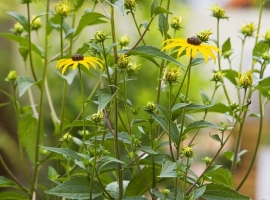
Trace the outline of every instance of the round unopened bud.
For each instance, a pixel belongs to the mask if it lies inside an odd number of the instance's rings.
[[[215,18],[220,19],[228,19],[228,18],[225,14],[225,10],[221,8],[216,4],[212,4],[214,5],[209,9],[212,11],[212,14]]]
[[[20,22],[18,22],[14,24],[14,32],[16,35],[20,35],[24,30],[24,29]]]
[[[150,111],[153,111],[151,112],[155,111],[156,107],[156,106],[155,102],[151,101],[150,100],[147,104],[146,108]]]
[[[182,27],[182,18],[178,16],[173,16],[170,21],[170,26],[175,30],[180,30]]]
[[[40,17],[37,17],[37,19],[34,15],[32,18],[31,28],[32,30],[36,30],[36,31],[41,28],[42,25]]]
[[[210,158],[206,156],[207,157],[202,158],[203,162],[207,165],[208,165],[212,162],[212,158]]]
[[[127,36],[129,35],[126,35],[122,36],[119,40],[119,44],[120,42],[121,47],[125,47],[126,46],[130,43],[130,38]]]
[[[224,123],[225,122],[220,122],[218,126],[219,126],[219,130],[223,133],[228,129],[228,124]]]
[[[165,75],[165,80],[170,84],[177,82],[178,78],[180,74],[180,70],[179,67],[172,67],[174,68],[169,68],[166,74]]]
[[[233,53],[232,50],[228,50],[228,51],[222,53],[222,55],[225,59],[229,59],[229,58],[232,54]]]
[[[73,137],[70,133],[67,133],[63,135],[62,140],[63,141],[67,143],[70,143],[68,142],[72,141]]]
[[[136,4],[135,0],[125,0],[124,3],[124,8],[128,10],[134,10],[136,6]]]
[[[234,111],[238,111],[239,109],[239,104],[235,103],[237,102],[231,102],[233,103],[229,103],[231,104],[229,105],[232,110]]]
[[[98,42],[104,42],[106,38],[106,35],[104,31],[97,31],[94,35],[95,40]]]
[[[93,121],[95,123],[100,123],[101,122],[103,118],[103,114],[102,111],[98,111],[98,112],[92,115],[91,117],[91,121]]]
[[[249,70],[244,73],[239,75],[238,80],[238,85],[241,87],[245,88],[245,89],[252,86],[253,80],[252,74],[250,70]]]
[[[253,35],[256,29],[254,24],[255,23],[251,22],[250,23],[243,25],[240,32],[245,36],[248,37],[254,36]]]
[[[270,29],[268,29],[265,34],[264,36],[265,42],[266,40],[269,44],[270,42]]]
[[[7,76],[5,80],[8,81],[16,81],[18,78],[17,72],[14,70],[10,70],[10,71]]]
[[[163,189],[162,194],[164,194],[166,196],[170,195],[170,193],[171,193],[169,189]]]
[[[268,52],[264,52],[261,56],[263,60],[268,61],[270,61],[270,54]]]
[[[60,0],[59,3],[54,4],[53,3],[56,14],[62,17],[65,17],[69,15],[71,11],[71,7],[70,2],[69,2],[66,0],[63,1],[63,2]]]
[[[200,32],[197,34],[197,38],[203,42],[207,42],[209,40],[209,36],[214,32],[211,32],[210,28],[209,30],[204,30]]]
[[[181,151],[181,155],[186,157],[189,158],[193,158],[195,155],[193,150],[194,149],[188,146],[184,146]]]
[[[117,65],[118,68],[122,70],[127,69],[129,67],[131,59],[132,59],[132,56],[128,56],[124,54],[120,54],[118,58]]]

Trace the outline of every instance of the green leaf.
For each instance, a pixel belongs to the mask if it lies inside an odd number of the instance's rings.
[[[144,197],[140,197],[139,196],[135,197],[129,197],[122,199],[125,200],[146,200],[148,199]]]
[[[133,176],[126,189],[126,191],[125,195],[128,196],[140,196],[144,194],[147,190],[151,188],[153,180],[152,178],[153,176],[153,169],[154,168],[145,166],[141,171],[141,173],[139,173],[134,176]],[[156,167],[156,172],[154,173],[158,174],[159,172],[159,171]]]
[[[67,81],[68,85],[71,85],[76,75],[77,75],[78,69],[74,69],[76,70],[69,70],[67,75],[63,75],[60,71],[55,71],[55,73]]]
[[[162,163],[162,169],[160,175],[157,177],[166,178],[174,178],[178,177],[176,170],[177,168],[177,163],[175,162],[169,161],[171,160],[166,160],[166,161]]]
[[[231,188],[233,187],[233,177],[231,173],[228,169],[220,168],[219,168],[215,170],[210,172],[205,173],[205,176],[210,177],[210,179],[207,179],[213,183],[220,184],[228,187]]]
[[[28,155],[31,162],[34,163],[35,161],[35,151],[37,147],[36,148],[37,130],[37,119],[32,116],[32,114],[28,114],[21,118],[21,119],[19,122],[20,129],[19,136],[21,140],[22,144],[26,151]],[[40,139],[41,141],[43,134],[41,131],[40,136],[41,136]]]
[[[191,66],[195,66],[200,64],[205,63],[205,59],[203,58],[193,58],[191,64]]]
[[[109,183],[111,184],[106,185],[106,188],[105,188],[108,192],[113,198],[114,199],[119,199],[119,185],[117,181],[113,182]],[[128,186],[129,181],[123,181],[123,188],[125,194],[126,187]]]
[[[35,84],[35,82],[29,78],[27,77],[19,77],[17,80],[19,88],[19,95],[20,97],[26,92],[28,88]]]
[[[168,25],[168,23],[164,14],[159,14],[158,19],[158,24],[159,30],[162,36],[167,34],[168,28],[169,30]]]
[[[82,159],[82,157],[76,152],[70,149],[66,148],[59,148],[51,147],[41,146],[41,148],[46,149],[46,150],[60,154],[61,154],[65,157],[67,157],[67,156],[75,159],[79,161],[83,160]]]
[[[85,177],[73,177],[73,178],[61,184],[50,190],[46,191],[44,191],[48,194],[54,195],[66,198],[73,199],[89,199],[90,187],[89,189],[90,184],[87,178]],[[96,183],[94,183],[93,187],[92,198],[95,198],[102,195],[102,192],[98,184]]]
[[[22,15],[18,13],[11,11],[6,13],[8,14],[15,18],[23,27],[26,32],[29,32],[28,27],[28,22],[27,18],[26,18]]]
[[[77,10],[82,6],[85,0],[75,0],[74,5],[74,9]]]
[[[267,77],[263,79],[259,80],[259,85],[257,86],[262,87],[270,87],[270,76],[268,77]]]
[[[19,43],[20,47],[21,48],[25,48],[23,49],[29,50],[29,48],[28,39],[23,37],[12,34],[6,33],[0,33],[0,37],[1,36],[14,41],[18,43]],[[43,49],[42,49],[34,44],[32,43],[31,42],[31,47],[33,52],[34,52],[42,58],[44,57],[44,53]]]
[[[3,176],[0,176],[0,188],[3,187],[15,187],[18,185],[13,181],[8,179]]]
[[[165,13],[166,14],[173,14],[171,12],[160,6],[156,6],[153,13],[155,16],[161,14]]]
[[[211,100],[207,94],[201,89],[200,88],[201,98],[204,104],[209,105],[211,102]]]
[[[250,200],[250,198],[241,194],[236,191],[231,189],[228,187],[222,185],[216,184],[207,184],[206,187],[206,189],[204,193],[201,197],[206,200]]]
[[[229,37],[223,44],[222,47],[222,53],[224,53],[231,50],[231,42]]]
[[[221,71],[225,74],[224,77],[228,79],[232,84],[236,86],[238,83],[237,84],[238,77],[238,73],[237,71],[228,69],[229,70],[223,70]]]
[[[110,90],[107,88],[102,89],[98,90],[97,95],[98,93],[98,109],[99,111],[103,110],[114,97],[116,93],[112,94]]]
[[[13,190],[15,191],[1,191],[0,194],[0,200],[31,200],[26,196],[21,193],[22,192],[17,191]]]
[[[182,67],[184,66],[172,57],[163,52],[159,49],[153,46],[139,46],[132,50],[128,51],[128,55],[137,55],[143,57],[147,59],[152,60],[152,57],[155,57],[169,61],[177,65],[178,66]]]
[[[203,186],[198,188],[194,190],[193,194],[193,198],[195,199],[199,199],[199,197],[201,197],[205,191],[206,190],[206,186],[205,185]]]
[[[196,121],[191,123],[188,125],[187,126],[183,133],[184,134],[185,134],[193,130],[204,128],[210,127],[212,128],[219,129],[219,126],[210,122],[205,121],[203,120],[199,120],[201,121]]]
[[[110,168],[107,167],[111,167],[112,164],[117,164],[118,163],[124,164],[126,162],[124,162],[113,157],[108,156],[104,156],[98,160],[98,166],[97,171],[98,169],[99,174],[109,171],[117,170],[117,165],[116,167]]]
[[[151,4],[151,10],[150,8],[151,18],[153,16],[155,11],[156,7],[158,7],[158,5],[157,0],[153,0],[153,2]]]
[[[130,137],[129,137],[127,133],[123,132],[119,132],[121,133],[118,133],[118,140],[124,144],[125,145],[130,145],[131,143]],[[106,134],[104,140],[105,140],[108,141],[106,140],[114,141],[114,136],[111,134]],[[101,137],[97,137],[97,140],[103,140],[102,136],[103,137],[102,135]]]
[[[79,22],[78,26],[73,36],[74,37],[75,37],[80,34],[80,33],[86,26],[98,24],[102,23],[106,23],[105,22],[104,20],[99,20],[103,18],[104,18],[108,19],[107,18],[106,16],[96,12],[90,12],[85,14],[84,14],[81,18]]]
[[[151,155],[152,154],[156,155],[154,154],[158,154],[158,153],[149,147],[147,146],[143,146],[139,147],[136,149],[149,154]]]
[[[269,46],[268,44],[261,41],[259,42],[255,45],[255,46],[253,50],[253,56],[260,57],[263,53],[268,52]]]
[[[222,143],[222,141],[219,136],[220,135],[216,134],[211,135],[210,133],[210,137],[214,140],[219,142]]]
[[[114,2],[114,3],[113,5],[110,1],[106,0],[107,4],[108,3],[115,8],[118,12],[124,16],[125,12],[124,11],[124,0],[118,0]]]

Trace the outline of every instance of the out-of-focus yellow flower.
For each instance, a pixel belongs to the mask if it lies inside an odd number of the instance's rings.
[[[71,11],[71,6],[70,2],[69,2],[66,0],[63,1],[63,2],[60,0],[59,3],[54,4],[53,3],[54,7],[56,14],[57,14],[62,17],[65,17],[69,15]]]
[[[222,84],[223,80],[223,76],[224,77],[226,73],[222,72],[223,71],[219,71],[214,74],[212,79],[210,80],[217,82],[221,82]]]
[[[17,72],[14,70],[10,70],[10,71],[7,76],[5,80],[8,81],[16,81],[18,78]]]
[[[238,79],[238,85],[241,87],[246,89],[247,88],[252,86],[253,80],[252,74],[250,70],[247,71],[242,74],[239,74]]]
[[[254,33],[256,29],[255,24],[252,22],[250,22],[250,23],[242,25],[240,33],[241,32],[245,37],[249,37],[253,36]]]
[[[75,70],[78,66],[80,64],[84,66],[85,68],[89,69],[89,65],[96,69],[96,65],[97,65],[101,68],[103,68],[102,63],[101,65],[102,61],[98,58],[94,57],[85,57],[82,55],[78,54],[74,54],[71,58],[67,59],[62,59],[57,62],[56,68],[61,69],[62,67],[62,74],[64,74],[67,68],[72,65],[72,70]]]
[[[119,40],[119,44],[120,42],[121,47],[123,47],[127,46],[130,42],[130,40],[129,36],[125,34],[126,35],[123,35]]]
[[[225,14],[225,10],[221,8],[215,3],[210,9],[211,10],[214,17],[218,19],[228,19],[228,18]]]
[[[209,56],[215,61],[216,61],[216,57],[213,52],[214,51],[221,52],[221,50],[215,46],[210,45],[206,44],[202,44],[201,40],[200,40],[196,37],[191,37],[187,39],[182,38],[172,39],[165,40],[163,43],[171,42],[171,43],[165,46],[162,50],[163,51],[176,47],[179,47],[177,55],[178,58],[185,49],[186,51],[186,55],[188,59],[193,58],[197,55],[197,51],[198,51],[202,54],[204,58],[206,63],[208,62],[208,58]]]
[[[17,35],[21,35],[21,34],[24,30],[24,29],[20,22],[18,22],[14,24],[14,33]]]
[[[130,62],[132,58],[132,56],[128,56],[122,53],[120,54],[119,55],[117,63],[117,67],[122,70],[124,70],[128,68],[130,64]]]
[[[266,42],[267,41],[269,44],[270,42],[270,30],[269,28],[263,36]]]
[[[32,16],[32,20],[31,27],[32,30],[39,30],[37,29],[41,28],[42,25],[40,17]]]

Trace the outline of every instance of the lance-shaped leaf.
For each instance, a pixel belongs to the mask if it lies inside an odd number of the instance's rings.
[[[204,128],[210,127],[212,128],[219,129],[219,126],[210,122],[205,121],[203,120],[199,120],[201,121],[196,121],[192,123],[189,124],[183,132],[183,134],[185,134],[193,130]]]
[[[112,94],[110,90],[106,88],[98,90],[98,110],[103,110],[107,105],[114,97],[116,93]]]
[[[164,163],[163,161],[162,168],[160,175],[157,177],[166,178],[173,178],[178,177],[176,170],[177,166],[177,163],[175,162],[169,161],[171,160],[166,160]]]
[[[124,15],[125,14],[124,9],[124,0],[117,0],[112,4],[110,1],[106,0],[107,4],[108,3],[116,9],[120,14]]]
[[[23,27],[26,32],[29,32],[28,25],[28,20],[22,15],[18,13],[11,11],[6,13],[8,14],[15,18]]]
[[[57,153],[63,155],[65,157],[67,156],[75,159],[81,161],[82,159],[82,157],[76,152],[70,149],[66,148],[60,148],[50,147],[42,146],[40,147],[49,151]]]
[[[205,172],[205,176],[209,178],[207,179],[213,183],[220,184],[221,184],[228,187],[232,188],[233,184],[233,177],[231,173],[228,169],[220,168],[217,169],[206,173]]]

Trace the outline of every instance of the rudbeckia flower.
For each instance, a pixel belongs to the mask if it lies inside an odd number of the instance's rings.
[[[189,60],[191,56],[193,59],[196,55],[198,50],[204,57],[206,64],[208,61],[208,57],[210,56],[216,63],[216,57],[213,52],[213,51],[217,51],[221,52],[221,50],[215,46],[204,44],[198,38],[194,36],[187,39],[181,38],[173,39],[169,39],[163,42],[163,44],[168,42],[172,42],[171,43],[165,46],[162,50],[162,51],[170,49],[176,47],[180,47],[177,54],[177,56],[178,58],[185,49],[186,51],[186,55]]]
[[[67,59],[62,59],[57,62],[56,67],[56,68],[61,69],[62,67],[62,74],[64,74],[67,68],[72,65],[72,70],[75,70],[78,66],[80,64],[84,66],[85,68],[89,69],[89,65],[96,69],[96,65],[97,65],[101,68],[103,68],[102,64],[100,63],[102,62],[99,58],[91,57],[84,57],[83,55],[79,54],[74,54],[71,58]]]

